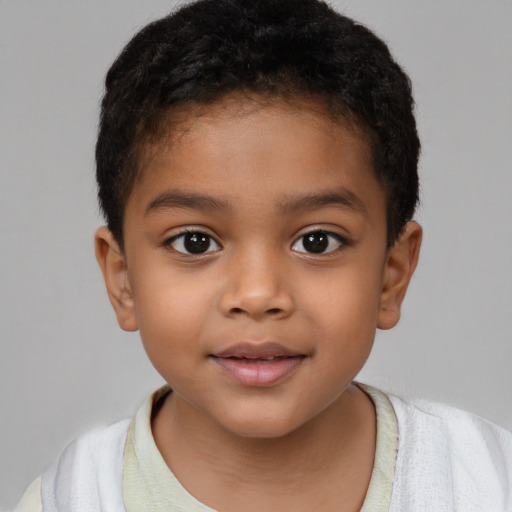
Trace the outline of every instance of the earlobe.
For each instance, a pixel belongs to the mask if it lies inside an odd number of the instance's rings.
[[[96,231],[95,238],[95,247],[96,257],[101,269],[109,298],[117,317],[118,322],[121,328],[126,331],[134,331],[138,329],[133,295],[126,264],[124,256],[112,234],[106,227],[101,227]]]
[[[377,327],[384,330],[392,328],[398,323],[400,316],[401,305],[404,298],[410,281],[418,262],[422,236],[422,228],[417,222],[408,222],[400,237],[388,251],[384,269]]]

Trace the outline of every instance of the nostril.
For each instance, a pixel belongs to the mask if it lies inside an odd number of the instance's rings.
[[[268,313],[272,315],[275,315],[280,313],[283,311],[279,308],[270,308],[272,309],[268,309],[267,312]]]
[[[241,308],[236,307],[231,309],[231,313],[238,314],[242,313],[245,311]]]

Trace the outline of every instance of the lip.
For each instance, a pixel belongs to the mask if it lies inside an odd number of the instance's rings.
[[[227,376],[245,386],[252,387],[268,387],[279,383],[297,371],[306,357],[305,354],[298,353],[278,343],[272,342],[263,342],[259,343],[242,343],[234,345],[218,353],[213,354],[209,357],[218,365]]]

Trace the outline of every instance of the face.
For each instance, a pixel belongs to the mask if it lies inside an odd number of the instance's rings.
[[[305,105],[291,106],[281,102],[259,107],[227,100],[205,109],[202,116],[192,116],[172,142],[148,149],[125,211],[125,251],[110,279],[116,291],[109,290],[121,326],[128,330],[139,329],[146,351],[156,369],[174,390],[173,399],[179,408],[242,436],[266,437],[281,436],[317,418],[343,394],[368,357],[378,325],[387,327],[385,313],[390,280],[397,279],[386,246],[385,196],[373,174],[370,148],[356,130],[332,121]]]

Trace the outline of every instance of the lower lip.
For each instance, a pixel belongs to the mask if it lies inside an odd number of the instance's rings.
[[[293,356],[291,357],[276,358],[273,360],[251,359],[235,358],[227,358],[213,357],[213,359],[222,369],[229,376],[240,383],[246,386],[257,387],[262,387],[271,386],[281,381],[296,371],[304,360],[304,356]]]

